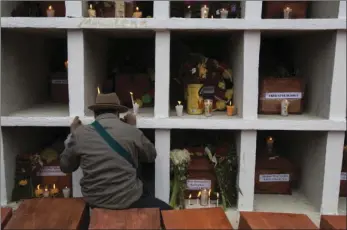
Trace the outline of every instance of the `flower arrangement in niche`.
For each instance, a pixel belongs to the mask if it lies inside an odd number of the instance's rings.
[[[189,151],[185,149],[175,149],[170,152],[171,168],[173,172],[174,178],[171,191],[170,205],[174,208],[179,209],[184,209],[185,205],[184,192],[186,188],[187,172],[188,166],[191,160]]]

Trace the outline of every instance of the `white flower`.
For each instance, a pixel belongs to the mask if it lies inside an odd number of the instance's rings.
[[[170,152],[170,158],[172,161],[174,165],[178,165],[187,164],[190,162],[190,154],[186,149],[180,150],[182,149],[175,149]]]

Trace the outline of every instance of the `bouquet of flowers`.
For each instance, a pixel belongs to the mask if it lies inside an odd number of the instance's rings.
[[[190,153],[186,149],[180,150],[182,149],[175,149],[170,152],[171,167],[173,171],[174,177],[172,188],[170,203],[170,204],[173,208],[177,208],[184,209],[185,207],[184,192],[186,188],[187,172],[188,166],[190,162]]]

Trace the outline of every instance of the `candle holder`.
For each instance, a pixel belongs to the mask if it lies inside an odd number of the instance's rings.
[[[66,187],[62,190],[64,198],[69,198],[71,194],[70,195],[71,191],[70,188]]]
[[[51,5],[50,5],[46,11],[47,17],[54,17],[55,15],[55,11]]]
[[[234,107],[231,103],[225,107],[227,107],[227,115],[229,116],[233,116],[234,114]]]
[[[134,115],[137,115],[139,111],[139,106],[140,108],[139,104],[135,102],[133,105],[133,111]]]
[[[50,196],[54,197],[58,196],[59,192],[59,189],[55,187],[57,186],[54,184],[53,185],[53,186],[51,190],[50,191]]]
[[[281,101],[281,116],[288,116],[288,108],[290,103],[289,102],[287,99],[285,99]]]
[[[212,116],[212,109],[213,101],[210,99],[205,99],[204,102],[204,112],[206,117],[208,117]]]
[[[189,4],[185,10],[184,15],[185,18],[191,18],[192,14],[191,7]]]
[[[139,9],[139,7],[136,7],[136,10],[133,14],[133,18],[142,18],[142,13]]]
[[[201,192],[200,203],[201,206],[207,206],[208,204],[209,191],[207,189],[203,189]]]
[[[35,197],[39,198],[42,197],[44,192],[43,189],[40,188],[40,185],[37,185],[37,187],[35,191]]]
[[[268,155],[271,156],[273,155],[273,145],[274,141],[272,137],[270,136],[269,136],[266,141],[267,145],[267,147]]]
[[[91,3],[88,10],[88,13],[89,17],[96,17],[96,11],[97,10],[93,9],[93,7]]]
[[[118,18],[124,18],[125,16],[125,1],[115,1],[115,17]]]
[[[289,7],[285,7],[283,10],[283,15],[284,19],[288,19],[292,18],[292,9]]]
[[[44,198],[48,198],[50,195],[50,193],[47,187],[46,187],[43,192],[43,196]]]
[[[224,19],[228,18],[228,15],[229,11],[223,8],[220,10],[220,16],[223,20]]]
[[[201,18],[208,18],[209,12],[209,7],[208,9],[207,5],[204,5],[202,6],[200,12],[201,10]]]
[[[177,116],[179,116],[179,117],[183,116],[183,104],[182,106],[180,101],[178,101],[178,105],[176,105],[176,108],[175,106]]]

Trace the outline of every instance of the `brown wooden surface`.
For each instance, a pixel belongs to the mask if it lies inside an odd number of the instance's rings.
[[[5,228],[9,230],[15,229],[19,230],[24,229],[47,229],[45,230],[54,229],[79,229],[82,221],[83,216],[86,206],[85,202],[81,199],[55,198],[44,198],[40,199],[32,199],[23,201],[23,202],[14,213],[11,219],[8,223]]]
[[[204,209],[192,209],[178,210],[162,211],[162,213],[164,224],[167,230],[172,229],[233,229],[223,210],[220,208],[206,208]]]
[[[323,229],[347,229],[347,216],[345,215],[322,215],[321,217],[320,228]]]
[[[5,229],[4,228],[12,216],[12,209],[10,208],[1,207],[1,229]]]
[[[91,213],[91,218],[90,222],[89,229],[134,229],[160,229],[160,213],[159,209],[152,208],[144,209],[115,210],[111,210],[94,208]]]
[[[316,225],[305,215],[301,214],[278,213],[256,212],[241,212],[240,215],[239,229],[279,229],[277,230],[284,229],[318,229]]]

